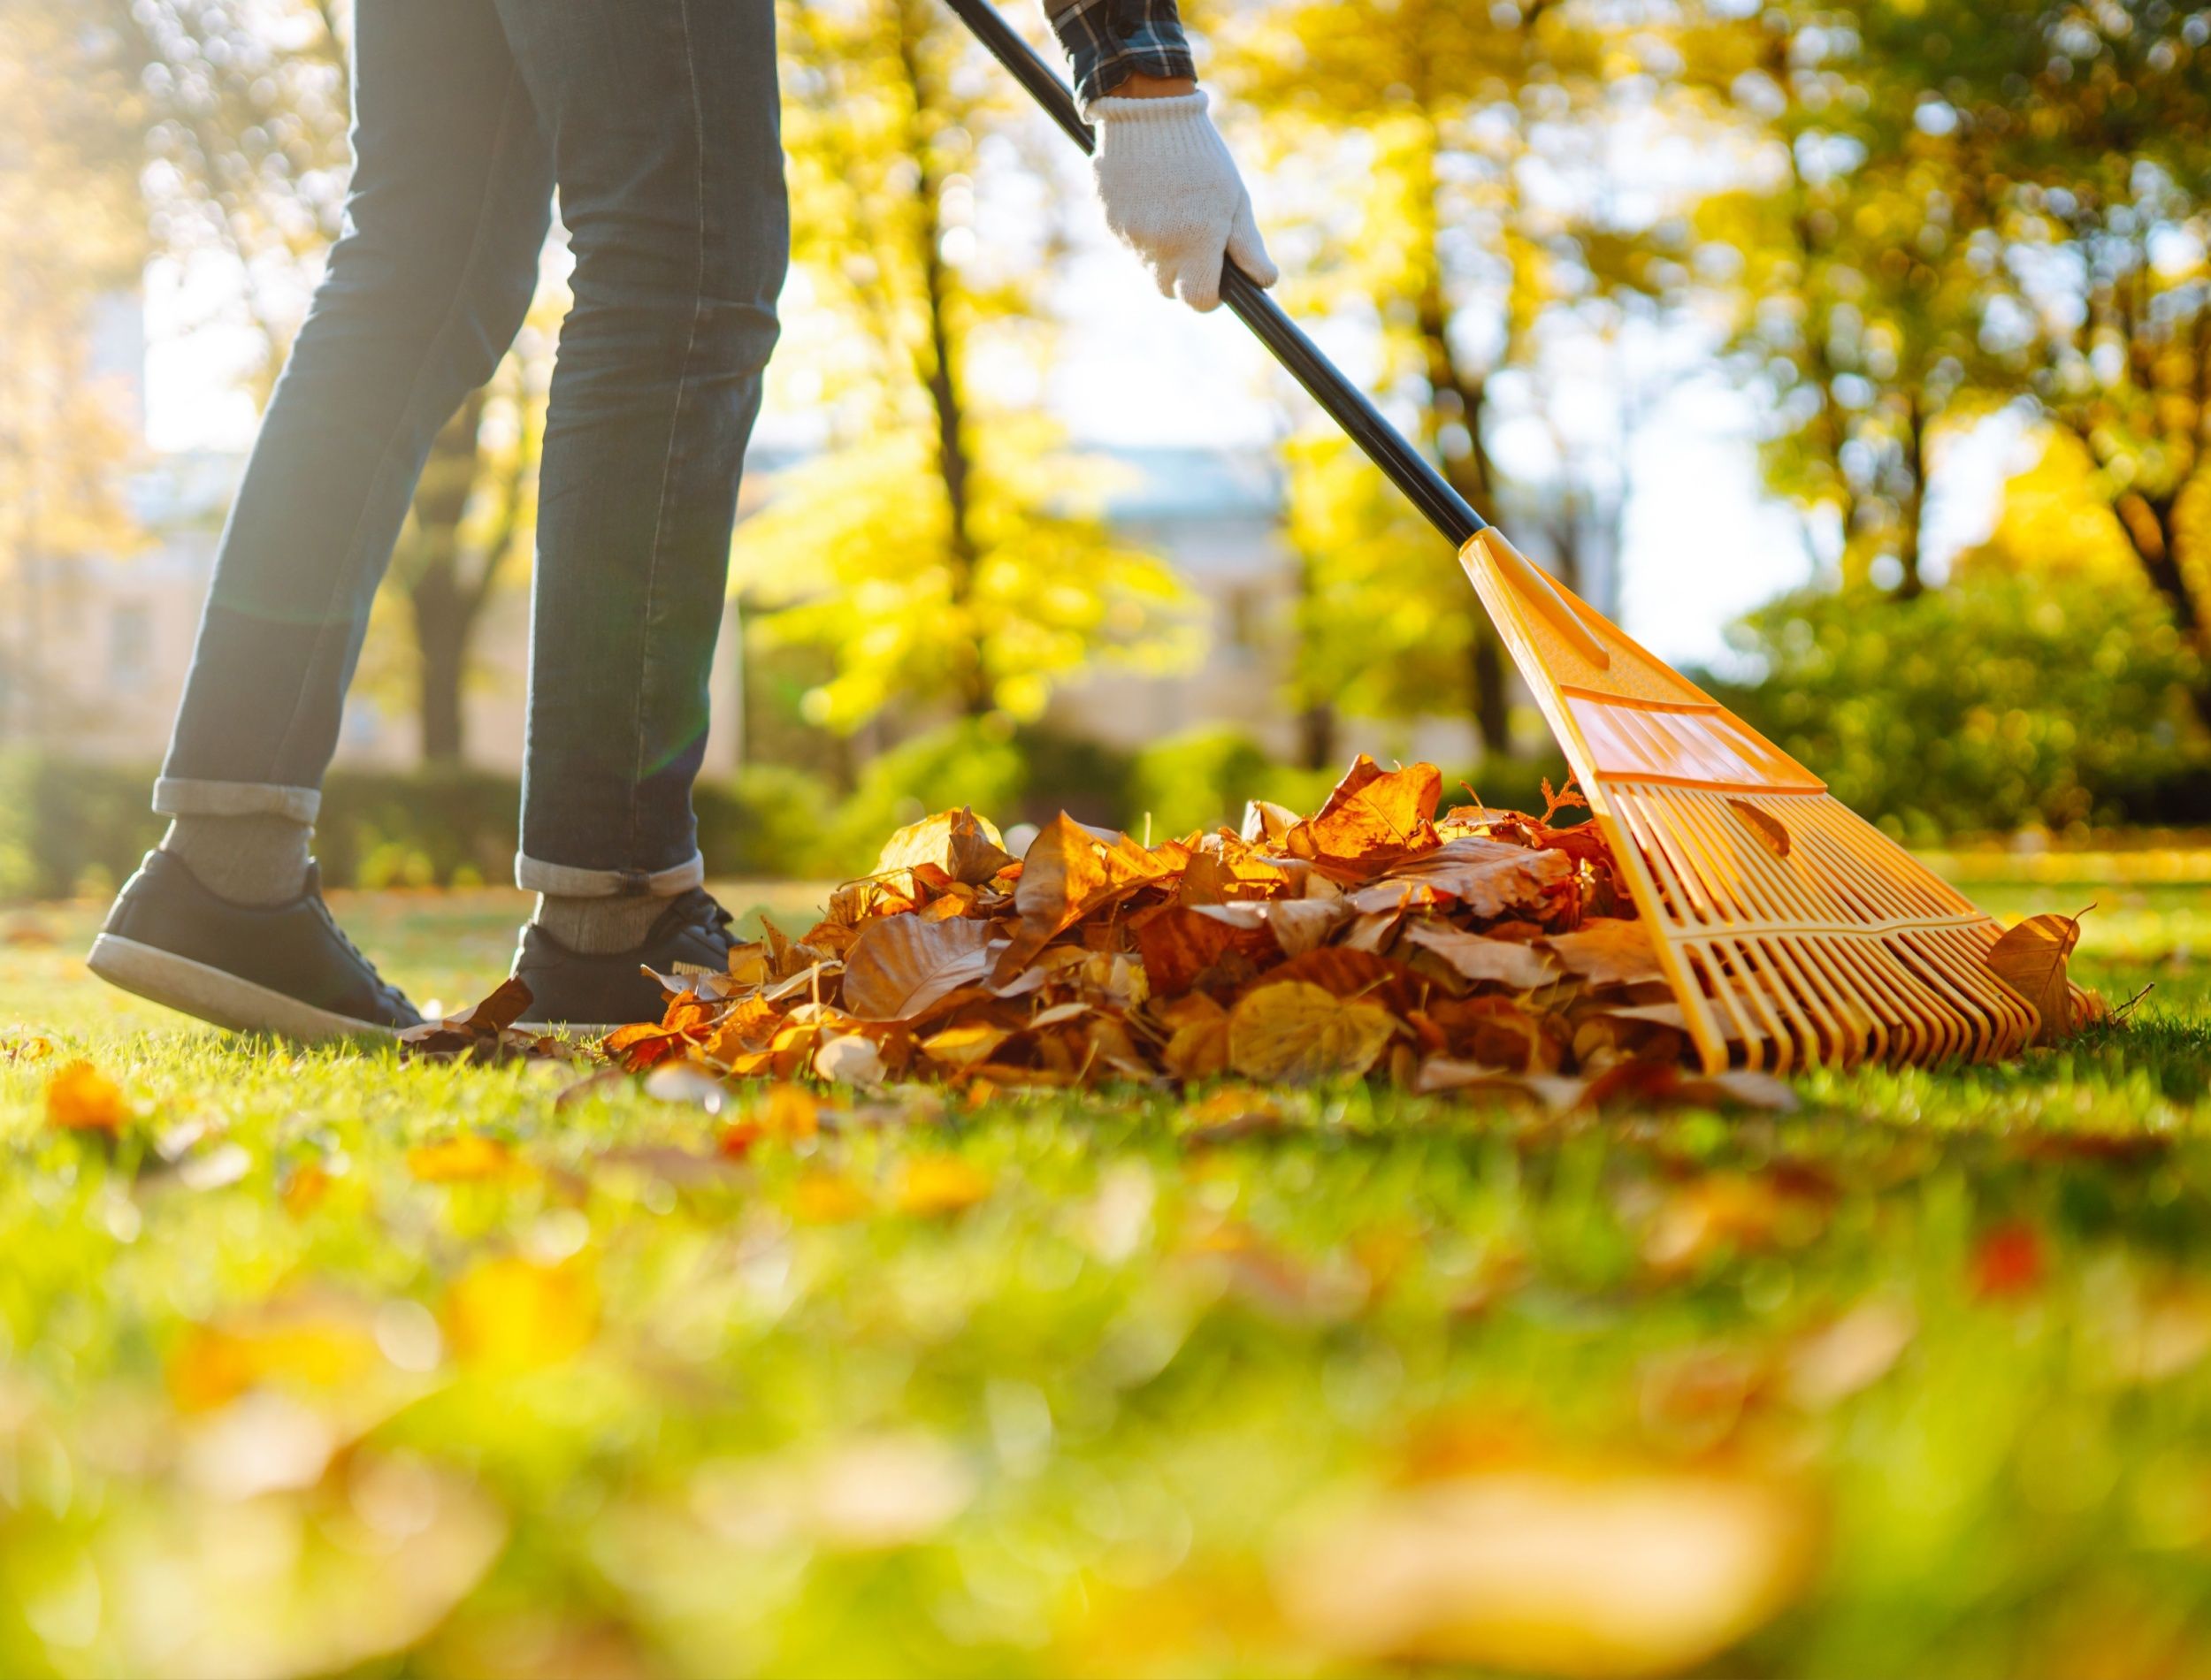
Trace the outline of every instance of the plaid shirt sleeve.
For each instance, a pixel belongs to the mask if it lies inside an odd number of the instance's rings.
[[[1132,74],[1142,73],[1162,79],[1195,77],[1194,61],[1174,0],[1043,0],[1051,26],[1071,61],[1077,99],[1083,105],[1108,94]]]

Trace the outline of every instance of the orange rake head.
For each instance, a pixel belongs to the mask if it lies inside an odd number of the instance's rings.
[[[1556,736],[1648,925],[1707,1070],[1970,1059],[2010,1056],[2029,1042],[2039,1024],[2035,1009],[1993,974],[1985,958],[2001,929],[1950,886],[1830,795],[1822,782],[1521,556],[1494,528],[1484,528],[1462,547],[1460,560]]]

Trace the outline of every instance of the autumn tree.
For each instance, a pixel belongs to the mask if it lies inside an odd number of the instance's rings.
[[[229,299],[239,321],[255,330],[262,356],[249,376],[264,393],[300,323],[312,279],[340,227],[348,168],[349,94],[345,59],[348,9],[339,0],[98,0],[134,48],[149,112],[147,183],[154,231],[164,249],[184,262],[212,256],[237,275]],[[387,581],[407,600],[410,649],[407,663],[425,760],[452,763],[466,756],[463,699],[473,642],[490,598],[527,558],[549,336],[539,330],[525,334],[488,387],[471,396],[435,438]]]
[[[1513,417],[1548,418],[1543,382],[1525,378],[1578,311],[1604,330],[1619,307],[1606,260],[1618,252],[1602,192],[1538,190],[1537,173],[1590,185],[1587,134],[1601,118],[1616,71],[1633,59],[1633,42],[1617,42],[1596,8],[1571,0],[1474,7],[1447,0],[1349,6],[1326,0],[1282,0],[1205,14],[1220,54],[1216,77],[1266,118],[1266,143],[1285,167],[1286,248],[1316,279],[1291,289],[1329,311],[1373,315],[1382,343],[1378,393],[1412,409],[1417,438],[1457,490],[1485,511],[1528,514],[1548,529],[1549,557],[1572,581],[1595,541],[1590,498],[1621,488],[1572,445],[1557,451],[1549,484],[1513,485],[1500,461],[1497,433]],[[1490,751],[1510,750],[1508,663],[1454,561],[1340,441],[1323,439],[1292,454],[1291,534],[1306,578],[1304,611],[1315,633],[1303,637],[1297,699],[1309,716],[1332,695],[1404,715],[1464,708]],[[1586,498],[1579,510],[1542,515],[1545,494]],[[1345,636],[1344,626],[1381,632],[1361,648]],[[1312,746],[1327,733],[1315,718],[1307,729]]]
[[[830,436],[822,455],[779,481],[770,508],[738,530],[736,577],[754,647],[818,649],[830,668],[803,701],[808,720],[844,736],[885,717],[904,727],[935,715],[1036,717],[1054,687],[1099,661],[1152,668],[1181,661],[1194,646],[1183,592],[1166,566],[1115,541],[1086,505],[1083,466],[1029,404],[997,400],[1012,368],[1041,366],[1054,337],[1038,292],[1055,241],[1001,76],[937,0],[823,0],[784,9],[785,138],[793,200],[796,317],[783,370],[810,380]]]
[[[2054,431],[2093,464],[2091,484],[2199,661],[2190,697],[2199,717],[2211,725],[2211,13],[2151,0],[2085,6],[2020,1],[1970,6],[1944,0],[1923,26],[1948,42],[1947,74],[1921,97],[1921,112],[1962,136],[1988,188],[1988,220],[2001,238],[2006,306],[1992,311],[1988,331]]]
[[[94,378],[94,337],[99,309],[134,286],[143,249],[127,166],[135,145],[134,96],[109,37],[55,0],[0,0],[0,224],[8,233],[0,257],[0,582],[10,600],[11,645],[0,653],[0,733],[40,741],[71,722],[56,709],[48,651],[54,607],[78,560],[125,548],[133,535],[121,484],[132,448],[128,393]]]
[[[1809,546],[1852,581],[1872,578],[1906,599],[1923,591],[1922,531],[1939,429],[1979,417],[1993,401],[1981,333],[1998,257],[1980,180],[1955,127],[1926,118],[1916,90],[1939,74],[1940,45],[1917,34],[1899,11],[1784,2],[1750,11],[1692,14],[1680,32],[1683,82],[1712,96],[1734,117],[1739,184],[1706,200],[1698,218],[1708,272],[1731,310],[1731,349],[1740,368],[1764,393],[1763,464],[1769,485],[1803,513]]]
[[[1848,6],[1785,4],[1724,24],[1760,60],[1734,81],[1753,105],[1768,100],[1791,175],[1765,217],[1733,241],[1751,265],[1752,332],[1791,368],[1802,421],[1780,481],[1829,479],[1853,533],[1894,524],[1905,588],[1916,585],[1916,510],[1925,480],[1923,417],[1955,404],[1970,413],[2026,397],[2054,434],[2093,465],[2082,484],[2108,515],[2200,661],[2211,631],[2211,492],[2203,475],[2211,408],[2211,16],[2154,0],[2085,6],[2053,0],[1918,0]],[[1894,510],[1863,517],[1866,492],[1881,500],[1881,477],[1896,485]],[[2211,722],[2211,689],[2198,688],[2195,708]]]

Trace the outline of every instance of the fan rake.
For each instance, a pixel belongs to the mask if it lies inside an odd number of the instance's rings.
[[[1461,562],[1565,752],[1641,917],[1653,931],[1661,961],[1706,1070],[1991,1059],[2016,1053],[2037,1033],[2037,1009],[1990,972],[1985,956],[2001,934],[1993,920],[1827,792],[1825,783],[1518,554],[1375,409],[1249,276],[1227,263],[1221,299],[1458,551]],[[1069,90],[987,0],[946,0],[953,11],[1085,152],[1095,141]]]

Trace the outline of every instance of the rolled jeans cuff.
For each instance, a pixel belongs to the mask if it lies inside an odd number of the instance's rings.
[[[278,815],[310,827],[317,819],[322,794],[317,788],[262,783],[164,777],[157,779],[151,805],[155,813],[167,817]]]
[[[703,885],[705,875],[703,856],[695,851],[690,859],[660,871],[593,869],[547,862],[516,853],[515,881],[520,889],[555,897],[601,897],[649,896],[669,897]]]

